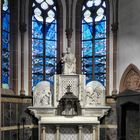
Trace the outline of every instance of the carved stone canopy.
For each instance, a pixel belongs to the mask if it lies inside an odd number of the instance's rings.
[[[70,91],[70,87],[69,85],[67,89],[68,91],[64,94],[66,95],[63,95],[59,102],[57,109],[58,113],[58,115],[67,116],[72,116],[81,115],[81,108],[80,103],[77,97],[78,96],[76,96],[71,92]]]

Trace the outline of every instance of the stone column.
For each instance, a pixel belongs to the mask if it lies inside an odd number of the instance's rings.
[[[111,26],[112,26],[112,30],[111,28],[113,35],[113,89],[112,94],[117,94],[116,84],[117,76],[117,55],[118,43],[117,45],[118,41],[118,23],[119,25],[118,20],[118,2],[119,4],[118,0],[113,0],[112,3],[112,13],[113,11],[112,16],[113,22]]]
[[[26,0],[21,0],[20,3],[20,28],[19,26],[21,37],[21,86],[20,95],[24,95],[23,96],[25,95],[24,82],[25,81],[24,76],[24,49],[25,45],[24,47],[25,41],[24,43],[25,38],[24,40],[25,36],[25,32],[27,31],[27,25],[25,19],[26,14],[25,16],[25,10],[24,10],[26,7]]]
[[[0,113],[1,115],[1,93],[0,95]],[[0,73],[0,86],[2,84],[1,81],[2,73]],[[0,19],[1,19],[1,14],[2,6],[0,6]],[[2,117],[0,114],[0,127],[1,129],[1,117]],[[1,34],[0,35],[0,45],[1,43]],[[0,62],[0,72],[1,70],[1,61]],[[2,59],[1,54],[1,53],[0,54],[0,60]],[[1,45],[0,46],[0,52],[1,52]],[[1,0],[0,2],[0,5],[2,4]],[[1,27],[1,22],[0,21],[0,26]],[[0,94],[1,92],[1,87],[0,89]],[[1,130],[0,132],[0,137],[1,135]],[[0,33],[1,31],[1,29],[2,28],[0,28]]]
[[[99,140],[100,136],[100,125],[98,125],[97,128],[97,132],[98,140]]]
[[[78,138],[78,140],[82,140],[82,131],[83,127],[81,126],[82,125],[78,126],[79,133]]]
[[[96,126],[92,126],[92,140],[96,140]]]
[[[38,140],[41,140],[41,129],[40,120],[38,123]]]
[[[56,126],[56,140],[60,140],[60,126]]]
[[[46,127],[42,127],[42,140],[46,140]]]

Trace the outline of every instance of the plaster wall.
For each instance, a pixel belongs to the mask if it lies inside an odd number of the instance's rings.
[[[120,0],[119,3],[119,21],[118,40],[118,50],[117,55],[118,53],[117,60],[117,88],[119,91],[119,86],[122,74],[130,63],[132,63],[138,67],[140,70],[140,65],[139,61],[140,57],[140,13],[140,9],[139,4],[140,6],[140,1],[138,0]]]

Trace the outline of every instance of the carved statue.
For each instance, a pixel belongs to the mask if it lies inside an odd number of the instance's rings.
[[[51,106],[51,94],[50,87],[50,83],[46,81],[41,81],[43,82],[39,82],[36,86],[33,93],[33,102],[34,106]]]
[[[63,64],[63,67],[62,74],[67,74],[68,75],[72,74],[76,74],[76,60],[74,56],[70,51],[70,48],[67,48],[67,53],[63,55],[65,56],[61,58],[63,59],[61,60]]]
[[[70,102],[68,102],[65,107],[65,109],[66,110],[62,111],[62,115],[75,115],[76,114],[75,110]]]

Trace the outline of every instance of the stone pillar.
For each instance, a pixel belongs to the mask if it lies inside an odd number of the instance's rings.
[[[46,127],[42,127],[42,140],[46,140]]]
[[[24,47],[25,41],[24,42],[25,39],[25,33],[27,30],[27,25],[25,19],[26,14],[25,16],[25,10],[24,10],[26,7],[26,0],[21,0],[20,3],[20,28],[19,26],[21,37],[21,86],[20,95],[24,95],[23,96],[25,95],[24,82],[25,81],[24,76],[24,48],[25,46]]]
[[[78,140],[82,140],[82,128],[84,128],[80,125],[81,126],[78,126],[79,133],[78,138]]]
[[[1,115],[1,93],[0,95],[0,113]],[[2,73],[0,73],[0,85],[2,85],[1,81]],[[1,19],[1,14],[2,6],[0,6],[0,19]],[[1,127],[1,122],[2,118],[1,117],[3,116],[0,115],[0,129]],[[0,45],[1,43],[2,45],[1,40],[1,33],[0,35]],[[0,54],[0,61],[1,59],[2,61],[1,53]],[[1,70],[1,61],[0,62],[0,72]],[[2,52],[1,49],[1,45],[0,46],[0,52]],[[0,5],[2,4],[1,0],[0,2]],[[1,135],[1,129],[0,131],[0,137]],[[0,26],[1,27],[1,22],[0,21]],[[0,94],[1,92],[1,87],[0,89]],[[0,28],[0,33],[1,31],[1,29],[2,28]]]
[[[60,140],[60,127],[58,126],[56,126],[56,140]]]
[[[93,125],[92,128],[92,140],[96,140],[96,126]]]
[[[99,140],[100,136],[100,125],[98,125],[97,128],[97,139]]]
[[[116,83],[117,79],[117,55],[118,43],[117,45],[118,39],[118,23],[119,25],[118,20],[118,7],[119,1],[117,0],[113,0],[112,3],[112,13],[113,11],[112,16],[113,16],[112,18],[113,22],[111,26],[112,26],[112,30],[111,28],[113,35],[113,89],[112,94],[116,94],[117,92],[116,85],[117,87]]]
[[[38,124],[38,140],[41,140],[41,126],[39,121]]]

